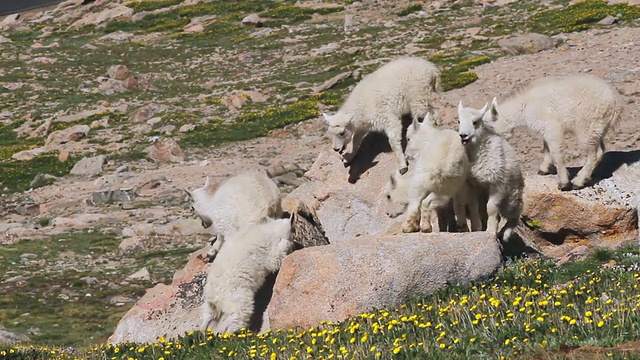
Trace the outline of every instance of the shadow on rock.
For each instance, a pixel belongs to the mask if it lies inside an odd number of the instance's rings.
[[[519,225],[517,231],[513,233],[508,242],[501,241],[502,251],[502,255],[505,260],[507,259],[531,257],[545,256],[543,252],[526,234],[527,231],[523,225]],[[504,237],[502,232],[497,235],[501,239]]]
[[[386,134],[369,132],[363,140],[356,156],[352,161],[349,167],[349,177],[348,182],[354,184],[359,180],[361,175],[374,166],[379,162],[373,160],[381,153],[392,151]],[[407,128],[412,124],[412,118],[410,114],[404,114],[401,119],[403,128],[402,131],[402,149],[405,150],[407,145],[406,136]],[[420,123],[423,119],[419,119]]]
[[[262,286],[258,290],[254,297],[254,309],[250,320],[249,327],[250,330],[255,333],[259,333],[263,326],[263,318],[273,294],[273,290],[277,276],[277,272],[269,275]]]
[[[593,173],[592,180],[589,185],[593,185],[599,181],[605,179],[612,177],[614,172],[616,172],[622,165],[631,165],[640,161],[640,150],[634,150],[632,151],[609,151],[604,154],[601,162]],[[582,167],[567,167],[571,179],[580,171]]]
[[[379,162],[374,160],[380,153],[391,152],[391,148],[389,144],[388,139],[385,134],[369,132],[365,137],[362,142],[359,150],[356,156],[351,163],[349,167],[349,176],[348,181],[353,184],[357,182],[362,174],[373,167]]]

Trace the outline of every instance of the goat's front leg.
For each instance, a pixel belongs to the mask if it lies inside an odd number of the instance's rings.
[[[401,129],[399,130],[387,131],[387,136],[391,147],[397,159],[398,168],[399,174],[404,175],[408,170],[408,163],[405,156],[402,146],[402,133]],[[393,116],[389,116],[388,119],[390,121],[399,121]]]
[[[486,232],[490,232],[497,235],[500,218],[499,211],[499,204],[501,199],[500,195],[502,195],[498,192],[491,191],[487,204],[487,227]]]
[[[221,248],[223,244],[224,240],[224,236],[221,234],[216,234],[209,239],[211,246],[209,250],[207,252],[204,258],[205,261],[210,263],[214,261],[214,260]]]
[[[367,132],[358,130],[354,134],[352,140],[352,147],[351,151],[343,156],[343,163],[345,167],[350,165],[354,159],[358,152],[363,139]]]

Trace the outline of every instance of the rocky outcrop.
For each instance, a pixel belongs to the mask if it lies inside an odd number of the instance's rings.
[[[276,282],[268,311],[271,329],[307,328],[317,326],[323,321],[338,322],[376,308],[394,308],[404,303],[412,297],[429,294],[450,284],[464,283],[490,276],[501,266],[502,258],[499,244],[492,235],[482,232],[468,233],[407,234],[401,235],[365,236],[336,244],[297,251],[285,258]]]
[[[119,322],[114,333],[108,339],[108,343],[118,343],[132,341],[143,343],[149,343],[162,336],[173,338],[182,335],[187,331],[198,330],[201,324],[199,308],[203,301],[202,292],[206,277],[207,263],[201,260],[207,249],[201,249],[191,255],[185,268],[176,272],[171,285],[159,284],[148,290],[145,294],[127,313]]]
[[[190,255],[187,265],[183,269],[176,272],[171,285],[159,284],[149,290],[129,311],[120,321],[115,331],[108,341],[114,343],[132,341],[146,343],[154,341],[159,337],[174,338],[190,331],[200,330],[201,323],[199,306],[203,303],[203,289],[209,265],[203,258],[208,249],[206,247]],[[321,245],[328,244],[321,228],[314,223],[317,219],[312,211],[302,203],[292,202],[284,205],[285,210],[296,214],[296,220],[293,231],[293,240],[301,247]],[[275,279],[274,273],[259,291],[256,297],[256,307],[252,323],[252,327],[255,331],[268,329],[268,322],[263,319],[264,313],[271,298],[272,289]],[[130,250],[136,247],[134,242],[125,240],[121,246],[122,250]],[[182,219],[197,223],[200,227],[200,222],[193,219]]]
[[[614,156],[621,160],[624,155],[608,153],[602,166],[597,172],[607,177],[591,187],[576,191],[564,192],[557,190],[555,176],[547,176],[531,175],[526,178],[523,217],[525,224],[531,229],[535,240],[547,255],[561,257],[578,245],[587,244],[591,247],[616,247],[622,243],[638,240],[638,216],[637,209],[640,198],[637,188],[637,180],[640,175],[640,162],[629,166],[624,164],[614,171],[609,171],[605,168],[615,163]]]

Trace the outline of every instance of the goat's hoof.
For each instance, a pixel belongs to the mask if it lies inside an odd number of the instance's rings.
[[[562,183],[558,185],[558,189],[561,191],[569,191],[574,189],[573,184],[569,182],[565,184],[562,184]]]
[[[408,167],[406,166],[404,167],[400,169],[399,168],[399,172],[402,176],[403,175],[408,171]]]
[[[424,233],[430,233],[432,232],[432,228],[421,228],[421,232]]]
[[[538,170],[537,173],[539,175],[547,175],[551,174],[551,171],[547,170],[546,171],[544,170]]]
[[[579,190],[584,188],[586,186],[584,185],[580,185],[573,183],[570,185],[572,186],[572,190]]]
[[[411,225],[404,225],[402,228],[402,232],[405,233],[411,233],[416,232],[420,229],[418,227]]]

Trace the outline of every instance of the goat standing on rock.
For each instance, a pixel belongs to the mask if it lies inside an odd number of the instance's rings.
[[[604,138],[610,128],[614,126],[620,119],[622,111],[622,102],[616,90],[605,81],[592,75],[581,74],[562,77],[549,77],[536,80],[514,91],[499,102],[494,98],[490,111],[485,114],[484,121],[498,132],[503,134],[510,133],[515,126],[526,126],[541,133],[544,139],[544,159],[538,172],[542,175],[550,174],[554,165],[558,175],[558,188],[563,191],[583,188],[591,179],[593,172],[602,159],[604,152]],[[587,154],[587,162],[570,183],[564,163],[563,144],[564,132],[573,132],[581,143],[582,148]]]
[[[488,104],[479,110],[463,106],[461,100],[458,107],[459,121],[459,135],[471,165],[470,178],[474,187],[479,189],[488,191],[487,213],[488,217],[486,231],[497,233],[501,215],[506,219],[503,236],[503,241],[508,241],[518,224],[523,207],[523,200],[524,180],[516,153],[506,140],[484,124],[483,118],[488,110]],[[469,198],[475,200],[476,204],[471,204],[472,211],[478,211],[477,196],[472,196]]]
[[[347,167],[354,158],[365,135],[369,132],[384,132],[388,138],[391,147],[397,158],[398,170],[401,175],[408,171],[408,165],[402,147],[402,137],[403,133],[402,116],[410,113],[414,120],[425,116],[429,110],[431,97],[434,93],[439,91],[440,73],[437,67],[429,61],[413,57],[406,57],[394,60],[383,66],[360,81],[335,115],[322,114],[329,124],[328,132],[333,142],[333,149],[343,155],[343,162]],[[350,143],[352,147],[351,152],[345,155],[346,148]]]
[[[431,215],[432,211],[444,206],[453,198],[457,226],[460,231],[467,230],[465,207],[465,199],[461,192],[465,187],[469,169],[469,162],[458,133],[448,129],[439,129],[433,126],[431,118],[428,114],[421,125],[416,118],[407,131],[407,153],[412,162],[409,172],[403,176],[392,174],[386,190],[387,208],[387,214],[391,217],[395,217],[407,211],[407,217],[402,227],[402,232],[414,232],[420,230],[424,232],[432,232]],[[472,225],[477,220],[472,219]]]

